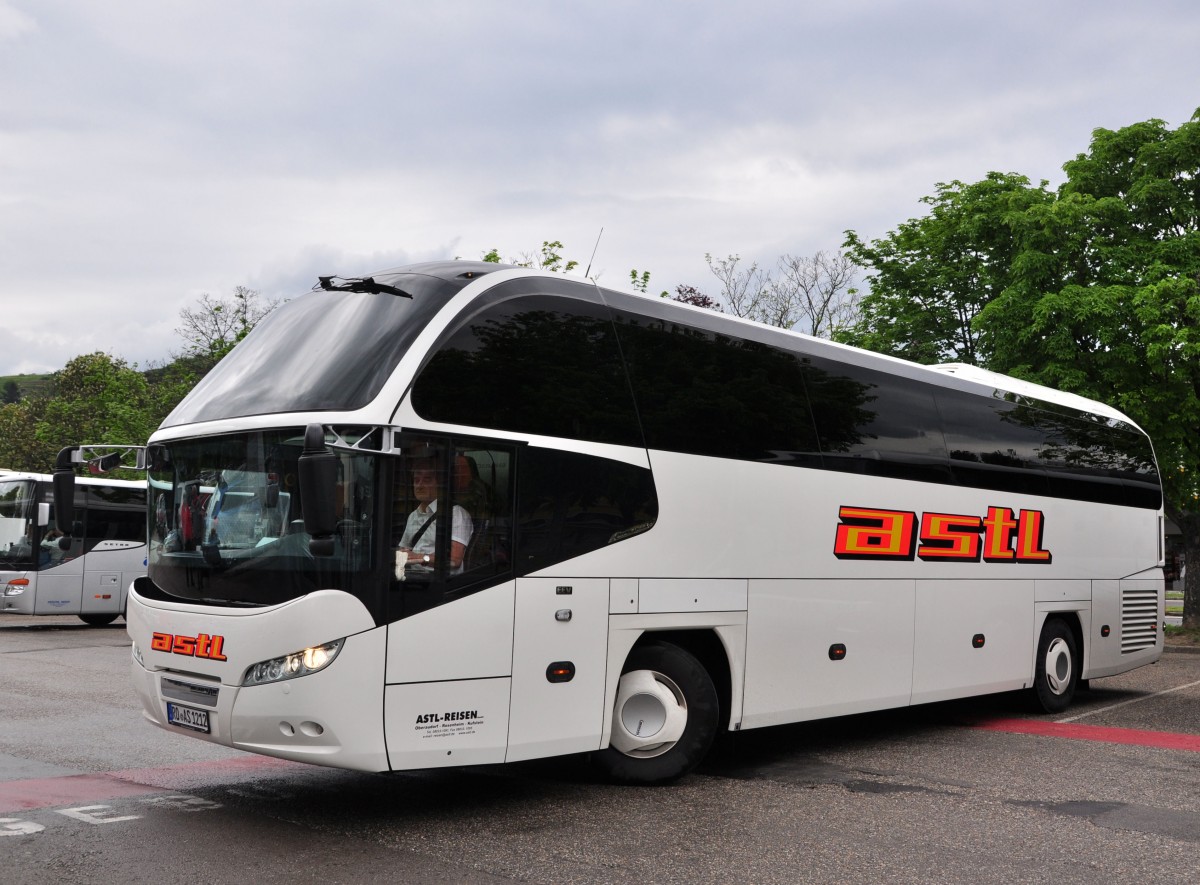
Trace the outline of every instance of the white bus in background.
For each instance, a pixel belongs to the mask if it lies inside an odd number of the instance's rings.
[[[51,477],[46,475],[0,471],[0,614],[47,615],[77,615],[87,624],[97,626],[108,624],[124,613],[127,591],[134,579],[146,573],[146,482],[82,477],[75,486],[74,518],[80,528],[63,544],[64,533],[56,522]]]
[[[1149,438],[1109,406],[964,366],[932,369],[656,298],[605,290],[583,280],[491,264],[450,262],[401,268],[361,279],[332,278],[268,316],[168,417],[142,454],[150,475],[149,573],[134,582],[127,607],[134,683],[147,720],[180,734],[277,757],[372,771],[493,763],[585,752],[615,781],[652,784],[680,776],[700,762],[717,733],[1024,688],[1043,711],[1063,710],[1081,682],[1155,662],[1163,650],[1162,495]]]

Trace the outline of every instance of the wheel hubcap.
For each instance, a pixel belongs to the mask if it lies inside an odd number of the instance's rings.
[[[1070,648],[1064,639],[1058,637],[1053,639],[1047,648],[1044,664],[1046,682],[1051,691],[1056,695],[1061,695],[1065,693],[1070,685],[1072,673],[1072,664]]]
[[[641,758],[649,758],[667,753],[678,741],[687,725],[687,704],[682,692],[673,680],[658,671],[638,670],[624,674],[619,682],[610,744],[625,755]]]

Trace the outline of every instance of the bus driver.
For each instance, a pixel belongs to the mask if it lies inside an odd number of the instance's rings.
[[[436,565],[436,513],[439,494],[438,471],[425,467],[418,467],[413,470],[413,491],[419,505],[408,517],[396,554],[396,571],[398,579],[403,579],[405,565],[414,565],[432,568]],[[454,505],[448,575],[462,574],[465,553],[473,532],[473,525],[470,515],[462,506]]]

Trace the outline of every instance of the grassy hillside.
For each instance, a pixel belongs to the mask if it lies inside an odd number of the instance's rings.
[[[41,375],[24,374],[18,375],[0,376],[0,391],[4,388],[9,381],[15,381],[23,396],[45,391],[51,380],[51,375],[47,374]]]

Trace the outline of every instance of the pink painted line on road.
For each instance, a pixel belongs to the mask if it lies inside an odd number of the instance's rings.
[[[163,788],[132,783],[103,774],[82,774],[51,778],[0,782],[0,813],[58,806],[93,803],[99,800],[137,796],[163,792]]]
[[[309,764],[263,756],[248,755],[226,759],[211,760],[148,768],[119,770],[107,773],[112,777],[134,782],[167,785],[175,783],[184,778],[189,779],[196,775],[210,774],[255,772],[275,768],[289,768],[313,770],[313,766]]]
[[[1150,747],[1200,752],[1200,735],[1142,730],[1014,718],[1000,718],[971,724],[973,728],[1009,733]]]
[[[105,773],[69,775],[61,777],[10,781],[0,781],[0,813],[94,803],[104,800],[133,797],[211,785],[214,777],[224,773],[238,775],[234,780],[241,780],[245,775],[269,769],[292,768],[312,769],[310,765],[267,757],[247,756],[151,768],[122,770]]]

